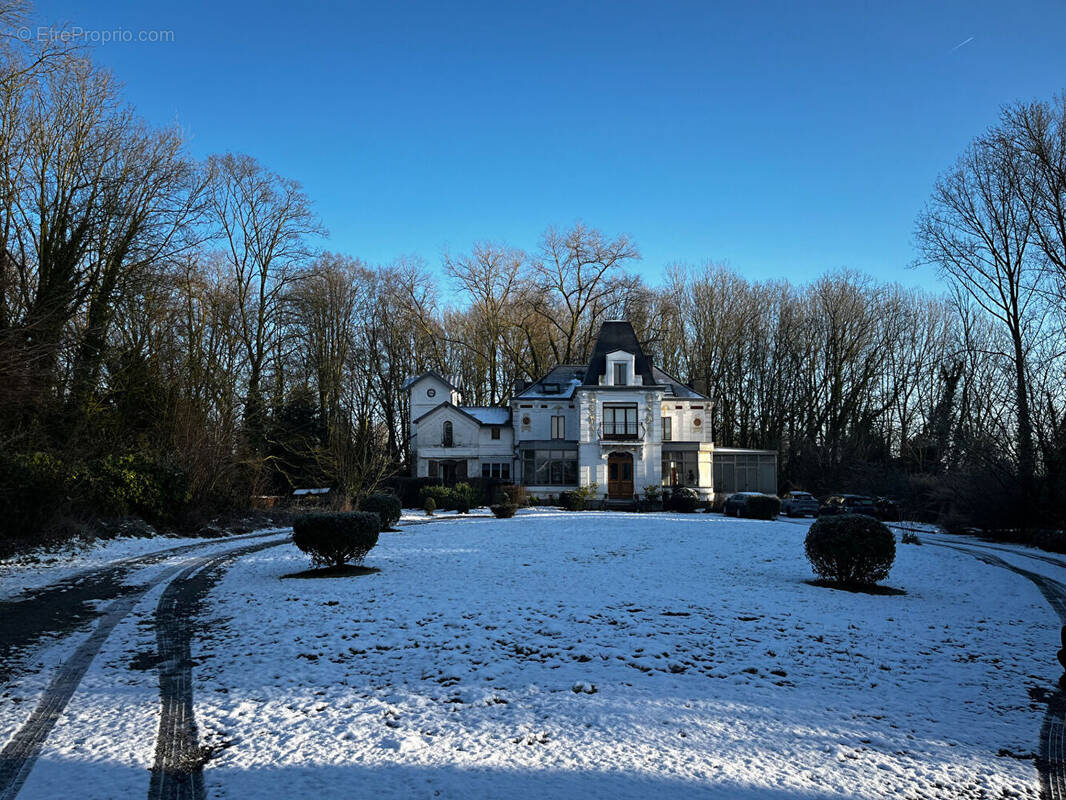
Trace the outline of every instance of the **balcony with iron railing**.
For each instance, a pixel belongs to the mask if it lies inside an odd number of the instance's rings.
[[[635,421],[620,421],[616,422],[602,422],[600,428],[600,441],[633,441],[638,442],[643,441],[645,434],[645,426]]]

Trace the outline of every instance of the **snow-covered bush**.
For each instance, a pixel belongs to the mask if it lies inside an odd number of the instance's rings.
[[[381,492],[369,495],[360,502],[360,510],[377,513],[381,519],[381,530],[387,530],[395,527],[399,520],[402,512],[401,501],[395,494]]]
[[[838,516],[820,517],[811,526],[805,540],[806,554],[815,571],[820,577],[843,585],[854,586],[870,585],[887,578],[895,557],[895,537],[883,523],[866,515],[846,514]]]
[[[779,498],[772,495],[760,494],[749,498],[744,511],[744,516],[749,518],[763,520],[771,520],[776,519],[780,512],[781,502]]]
[[[310,555],[313,565],[339,567],[349,562],[361,562],[378,541],[381,519],[377,513],[362,511],[355,512],[315,513],[296,516],[293,520],[293,542],[301,551]]]
[[[490,507],[495,517],[503,519],[508,518],[512,518],[515,514],[518,508],[517,504],[509,503],[502,503]]]

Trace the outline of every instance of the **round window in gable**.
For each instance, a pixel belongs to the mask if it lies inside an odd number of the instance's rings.
[[[435,397],[437,391],[433,388],[431,388],[427,390],[427,396],[431,398]]]
[[[528,415],[524,415],[522,419],[522,424],[526,426],[527,426],[531,424],[531,419]]]
[[[701,419],[697,417],[693,421],[693,425],[696,429],[697,428],[701,427],[702,423]]]

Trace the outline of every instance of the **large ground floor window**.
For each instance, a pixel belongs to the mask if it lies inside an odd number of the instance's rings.
[[[662,455],[662,485],[667,486],[699,486],[698,451],[675,451],[663,450]]]
[[[714,483],[716,492],[725,493],[739,491],[756,491],[768,493],[777,493],[777,454],[749,453],[734,454],[716,452],[714,456]]]
[[[527,449],[522,451],[523,461],[522,482],[527,485],[577,485],[577,450],[555,449]]]
[[[481,466],[482,470],[482,477],[489,478],[497,478],[506,480],[510,480],[511,476],[511,464],[508,462],[495,463],[483,462]]]

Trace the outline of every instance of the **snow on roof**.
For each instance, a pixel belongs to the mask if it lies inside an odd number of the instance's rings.
[[[586,369],[586,365],[559,365],[554,368],[546,375],[519,393],[516,397],[523,398],[567,398],[572,396],[575,389],[581,385]]]
[[[496,407],[466,406],[459,406],[460,410],[475,418],[480,423],[484,425],[504,425],[509,424],[511,419],[510,410],[506,408]]]
[[[652,371],[656,384],[667,386],[672,392],[673,396],[679,398],[702,399],[708,399],[706,396],[692,389],[661,369],[653,366]]]

